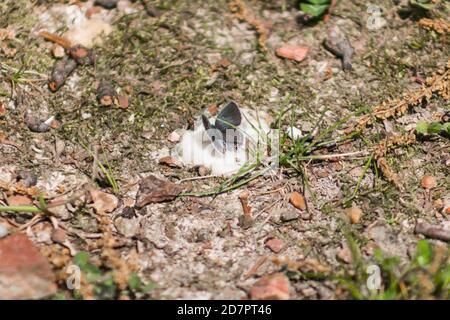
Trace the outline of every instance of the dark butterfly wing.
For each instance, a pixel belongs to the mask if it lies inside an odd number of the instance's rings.
[[[202,114],[201,116],[202,118],[203,125],[206,131],[212,128],[212,126],[208,119],[205,115]]]
[[[203,125],[208,136],[212,143],[214,148],[220,153],[223,154],[225,151],[225,143],[223,139],[223,135],[218,129],[211,125],[211,124],[205,115],[202,115],[202,119]]]
[[[241,124],[242,118],[240,110],[235,102],[231,101],[224,107],[218,115],[215,122],[215,127],[222,132],[223,135],[225,135],[227,129],[234,129]]]

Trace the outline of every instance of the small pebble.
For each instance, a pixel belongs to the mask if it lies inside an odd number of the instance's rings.
[[[199,166],[198,168],[198,172],[200,176],[208,176],[206,175],[210,174],[210,170],[207,167],[203,166]]]
[[[437,185],[437,183],[436,178],[431,175],[427,175],[429,174],[425,175],[424,175],[421,181],[421,186],[425,189],[431,189],[436,187]]]
[[[303,210],[307,209],[306,208],[306,203],[304,198],[299,192],[293,191],[290,198],[290,203],[295,207],[298,209]]]
[[[293,211],[286,211],[281,214],[280,218],[282,222],[287,222],[298,219],[299,218],[299,214],[297,212]]]
[[[277,238],[270,238],[265,242],[265,246],[275,253],[279,253],[283,248],[284,244],[283,241]]]
[[[175,131],[171,133],[168,137],[168,141],[169,141],[173,143],[179,142],[181,137],[180,136],[177,132],[175,132]]]
[[[61,58],[65,56],[65,50],[62,46],[55,44],[54,44],[51,49],[51,51],[54,57],[57,58]]]
[[[4,224],[0,224],[0,238],[2,238],[8,235],[9,231],[7,226]]]

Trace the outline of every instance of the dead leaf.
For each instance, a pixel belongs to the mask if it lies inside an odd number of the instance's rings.
[[[93,206],[97,213],[108,213],[113,211],[117,208],[118,204],[118,199],[114,195],[110,194],[91,188],[89,191],[93,202]]]
[[[14,195],[16,196],[11,196],[7,198],[7,202],[9,206],[28,206],[33,204],[32,200],[30,197],[22,195]]]
[[[47,260],[33,244],[24,234],[15,234],[0,240],[0,298],[9,300],[26,299],[40,299],[55,294],[57,289],[51,265]]]
[[[170,181],[161,179],[154,175],[150,175],[139,182],[139,189],[137,194],[136,207],[141,208],[151,203],[157,203],[166,201],[170,201],[174,199],[182,192],[183,188],[182,186],[171,182]]]
[[[226,69],[227,68],[231,65],[231,63],[228,59],[224,58],[222,58],[218,63],[221,67]]]
[[[170,167],[176,168],[180,168],[182,167],[182,163],[177,159],[170,156],[167,156],[160,159],[159,158],[159,163],[165,165],[166,165]]]
[[[303,61],[306,57],[309,50],[309,48],[300,46],[292,45],[288,45],[288,44],[276,49],[276,55],[280,57],[299,62]]]
[[[208,105],[208,109],[207,107],[209,113],[213,116],[217,114],[219,110],[219,108],[217,104],[213,104],[209,106]]]

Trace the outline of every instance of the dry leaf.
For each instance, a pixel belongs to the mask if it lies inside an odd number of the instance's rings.
[[[170,201],[174,199],[182,192],[183,188],[182,186],[171,182],[166,180],[161,179],[154,175],[150,175],[139,182],[140,187],[137,194],[136,205],[137,208],[141,208],[151,203],[157,203],[166,201]]]
[[[118,204],[118,199],[114,195],[110,194],[91,188],[89,191],[93,201],[93,206],[97,213],[108,213],[113,211],[117,208]]]
[[[14,195],[16,196],[11,196],[7,198],[7,202],[9,206],[28,206],[33,204],[32,200],[30,197],[21,195]]]
[[[182,163],[177,159],[170,156],[167,156],[160,159],[159,158],[159,163],[165,165],[170,166],[168,167],[180,168],[182,167]]]

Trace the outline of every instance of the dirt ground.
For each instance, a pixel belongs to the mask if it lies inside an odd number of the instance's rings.
[[[147,1],[147,11],[141,1],[120,0],[117,8],[92,10],[93,1],[1,1],[0,5],[0,108],[0,168],[0,204],[11,205],[8,198],[18,194],[50,203],[56,199],[68,200],[44,213],[0,211],[0,222],[8,226],[10,234],[23,232],[51,262],[58,286],[55,298],[210,299],[235,299],[258,298],[252,288],[279,271],[288,282],[288,289],[269,297],[297,299],[322,299],[383,298],[387,299],[448,298],[450,278],[448,241],[414,231],[420,219],[450,232],[450,142],[445,134],[420,135],[416,130],[417,122],[439,122],[449,110],[449,2],[441,1],[435,9],[401,14],[401,5],[389,0],[375,1],[385,24],[373,30],[367,25],[372,16],[366,1],[338,1],[327,21],[305,24],[300,21],[297,1],[280,0],[264,1]],[[279,169],[259,176],[264,164],[229,183],[229,192],[215,192],[228,178],[200,176],[198,168],[172,167],[160,163],[160,158],[172,154],[175,144],[168,139],[172,132],[190,128],[203,111],[232,100],[249,109],[265,111],[273,118],[272,127],[284,132],[292,125],[313,137],[296,144],[283,134]],[[97,58],[95,66],[79,66],[54,94],[48,88],[48,79],[56,59],[52,54],[53,43],[38,35],[43,30],[60,35],[90,14],[112,25],[112,32],[93,48]],[[140,180],[153,174],[181,185],[184,192],[173,200],[134,207]],[[341,29],[354,49],[351,72],[342,70],[342,61],[323,47],[328,28],[336,26]],[[75,252],[87,252],[95,272],[83,270],[82,289],[74,293],[66,288],[65,268],[78,257]],[[100,106],[96,97],[99,82],[110,79],[119,94],[129,99],[129,106]],[[300,62],[279,58],[275,50],[287,43],[309,48],[306,58]],[[382,269],[381,289],[372,291],[367,288],[367,266],[374,264]],[[36,192],[18,189],[17,177],[23,170],[37,175]],[[30,122],[46,120],[53,115],[56,120],[46,133],[30,131]],[[229,2],[243,3],[257,25],[233,12]],[[422,25],[419,21],[425,17],[448,25],[442,33]],[[304,196],[307,208],[297,209],[288,201],[295,190]],[[242,200],[247,192],[252,218],[245,224]],[[64,241],[55,240],[55,223],[66,232]],[[377,114],[376,107],[384,104],[396,112]],[[437,181],[430,187],[422,185],[425,174]],[[100,205],[95,189],[107,193]],[[420,96],[417,103],[410,103],[408,94]],[[87,190],[88,196],[70,198]],[[411,270],[427,270],[411,276]],[[117,201],[109,211],[103,208]],[[400,144],[395,137],[406,137]],[[426,256],[430,265],[420,259]],[[101,276],[88,278],[96,272]]]

